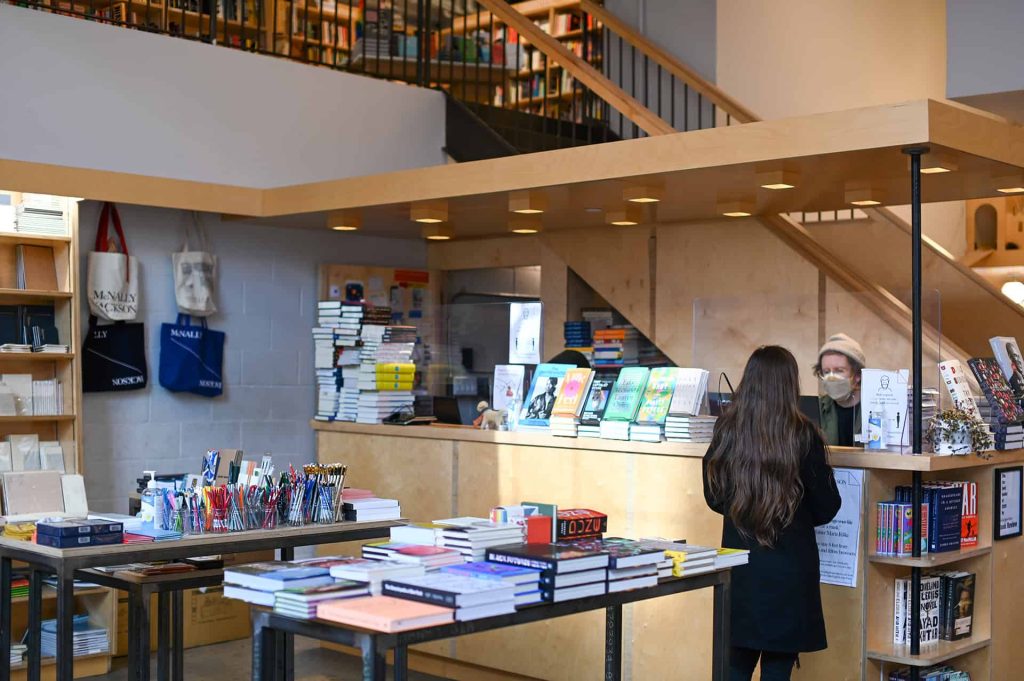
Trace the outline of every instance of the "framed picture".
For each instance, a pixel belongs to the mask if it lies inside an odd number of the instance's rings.
[[[1022,482],[1024,480],[1024,466],[1011,467],[995,469],[994,490],[994,540],[1002,540],[1022,535]]]

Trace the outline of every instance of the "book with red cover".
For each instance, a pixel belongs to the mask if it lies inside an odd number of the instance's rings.
[[[960,482],[963,489],[963,501],[961,517],[961,549],[977,547],[978,541],[977,485],[978,484],[974,482]]]
[[[347,625],[391,633],[454,622],[454,609],[405,599],[383,596],[372,596],[327,602],[320,604],[317,609],[318,618]]]
[[[558,540],[598,537],[607,530],[607,515],[590,509],[562,509],[557,511],[557,536]]]
[[[526,543],[535,544],[544,544],[551,543],[554,539],[551,534],[552,530],[552,520],[549,516],[541,515],[536,515],[524,518],[525,530],[525,539]]]

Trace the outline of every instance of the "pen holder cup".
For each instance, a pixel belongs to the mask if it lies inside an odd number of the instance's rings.
[[[227,509],[221,508],[213,508],[208,511],[208,516],[207,531],[213,533],[224,533],[228,532]]]
[[[278,510],[275,504],[269,504],[264,507],[262,514],[262,524],[256,529],[273,529],[277,527],[278,523]]]
[[[185,514],[183,509],[175,509],[165,506],[162,516],[161,525],[161,529],[174,531],[185,534]]]

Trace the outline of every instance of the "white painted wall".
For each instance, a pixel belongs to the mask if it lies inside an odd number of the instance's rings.
[[[141,318],[146,325],[150,386],[141,391],[84,395],[84,456],[87,488],[91,508],[123,512],[136,480],[146,468],[164,472],[198,472],[206,448],[242,448],[252,455],[273,452],[278,466],[314,460],[314,435],[307,423],[314,412],[315,393],[311,335],[317,296],[317,265],[335,262],[424,268],[426,255],[423,242],[316,231],[259,226],[240,222],[221,222],[217,216],[203,215],[203,222],[221,264],[217,314],[209,319],[209,327],[226,332],[224,368],[225,394],[214,399],[168,392],[158,384],[160,324],[176,318],[169,253],[180,248],[182,229],[189,214],[174,210],[119,206],[131,251],[141,259]],[[82,257],[82,287],[85,275],[85,255],[94,243],[99,203],[81,203],[79,246]]]
[[[1024,4],[1018,0],[947,0],[948,73],[947,92],[949,97],[960,97],[1018,90],[1024,89],[1024,70],[1020,67],[1024,61],[1024,44],[1021,40],[1021,28],[1024,24]]]
[[[274,58],[0,4],[0,71],[3,75],[0,118],[0,158],[39,162],[254,187],[278,186],[440,164],[444,163],[444,99],[439,92],[342,73]]]

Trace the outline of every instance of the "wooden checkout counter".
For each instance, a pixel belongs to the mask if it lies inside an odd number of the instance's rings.
[[[705,445],[559,438],[543,434],[484,431],[458,427],[365,425],[314,422],[319,461],[350,464],[349,484],[400,499],[404,517],[421,521],[463,515],[485,515],[492,506],[531,500],[555,503],[563,507],[591,507],[607,513],[609,536],[683,538],[695,544],[719,545],[722,519],[705,507],[700,470]],[[918,470],[928,479],[971,480],[978,483],[979,547],[968,552],[944,553],[918,559],[923,568],[961,568],[977,573],[973,637],[922,648],[921,661],[947,661],[970,673],[973,681],[1016,679],[1024,667],[1024,648],[1016,640],[1024,626],[1024,538],[992,542],[994,468],[1024,462],[1024,450],[996,453],[988,459],[973,455],[957,457],[913,456],[840,448],[832,451],[832,466],[865,469],[857,588],[822,585],[830,649],[802,657],[795,679],[872,680],[910,658],[905,648],[892,645],[893,581],[909,573],[913,559],[874,558],[875,502],[891,499],[895,485],[911,483],[911,471]],[[459,679],[596,679],[602,676],[603,614],[598,612],[425,645],[410,654],[411,667]],[[636,680],[709,678],[710,670],[711,592],[645,602],[627,608],[624,623],[624,666]]]

